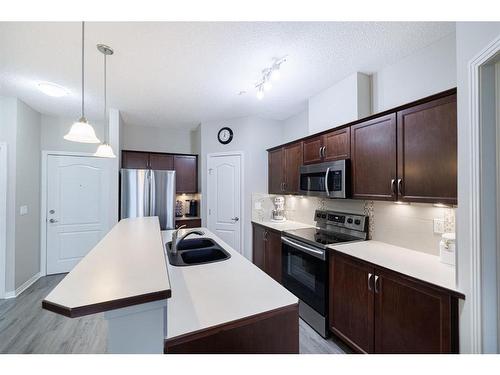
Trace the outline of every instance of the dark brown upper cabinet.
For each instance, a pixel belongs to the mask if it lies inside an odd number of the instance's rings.
[[[351,127],[351,154],[352,176],[352,197],[359,199],[390,200],[396,200],[397,156],[396,119],[396,114],[390,114],[385,116],[359,123]]]
[[[176,172],[176,187],[177,193],[196,193],[198,190],[198,181],[197,160],[197,156],[193,155],[174,155],[174,168]]]
[[[457,204],[457,122],[456,95],[452,95],[397,112],[398,161],[398,199],[402,201]]]
[[[283,166],[284,162],[283,156],[284,152],[283,148],[279,148],[268,153],[268,192],[271,194],[278,194],[283,193],[284,170]]]
[[[305,140],[304,142],[304,151],[303,164],[312,164],[327,161],[331,161],[350,158],[350,135],[351,131],[350,126],[342,129],[329,132],[320,136]]]
[[[165,153],[146,152],[137,151],[122,151],[122,168],[139,169],[172,170],[176,170],[176,193],[197,193],[198,189],[198,160],[197,155],[171,154]]]
[[[169,154],[150,153],[150,168],[156,170],[174,170],[174,156]]]
[[[303,161],[303,146],[302,142],[298,142],[286,146],[268,153],[268,192],[271,194],[291,194],[298,193],[299,189],[299,171]]]
[[[149,153],[145,152],[133,151],[122,151],[122,168],[137,169],[149,169]]]

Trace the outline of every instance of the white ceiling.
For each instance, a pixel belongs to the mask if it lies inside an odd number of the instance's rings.
[[[257,115],[281,121],[303,110],[308,98],[356,71],[372,73],[437,40],[454,31],[454,23],[418,22],[402,23],[331,22],[313,23],[271,22],[197,23],[163,22],[155,23],[86,23],[86,89],[87,118],[97,120],[102,118],[103,92],[102,56],[95,47],[98,43],[108,44],[116,51],[108,60],[108,106],[120,109],[124,121],[130,124],[169,127],[194,127],[202,121]],[[78,118],[80,109],[80,38],[81,27],[79,23],[12,23],[0,22],[0,95],[16,96],[41,113]],[[271,64],[272,58],[288,55],[288,60],[282,67],[281,79],[261,102],[256,99],[254,86],[262,69]],[[55,82],[69,89],[72,94],[63,98],[51,98],[38,91],[37,83],[41,81]],[[244,96],[236,95],[241,90],[249,91]]]

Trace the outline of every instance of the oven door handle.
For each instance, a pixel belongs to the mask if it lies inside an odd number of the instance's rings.
[[[326,260],[326,251],[316,250],[296,242],[285,237],[281,237],[282,242],[290,246],[300,250],[314,257],[318,258],[322,260]]]
[[[328,180],[330,169],[330,167],[328,167],[325,174],[325,189],[327,196],[330,196],[330,192],[328,188]]]

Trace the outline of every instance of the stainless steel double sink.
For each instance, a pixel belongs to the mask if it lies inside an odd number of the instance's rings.
[[[228,259],[232,256],[216,242],[209,238],[200,237],[200,238],[183,239],[177,246],[177,253],[173,254],[171,250],[172,242],[168,242],[166,245],[166,250],[168,257],[169,263],[174,266],[190,266],[210,263],[223,261]]]

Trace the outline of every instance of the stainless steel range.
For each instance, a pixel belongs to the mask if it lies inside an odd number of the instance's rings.
[[[368,228],[368,217],[361,215],[322,210],[316,210],[315,214],[316,228],[308,228],[286,231],[282,233],[282,248],[283,260],[282,279],[283,285],[300,299],[299,312],[301,318],[320,334],[324,337],[328,337],[328,249],[328,245],[339,243],[345,243],[366,240]]]

